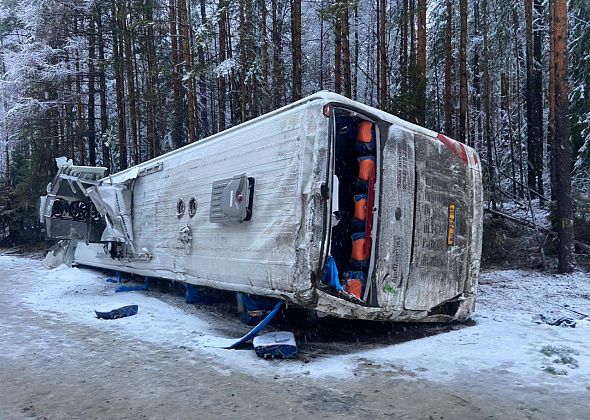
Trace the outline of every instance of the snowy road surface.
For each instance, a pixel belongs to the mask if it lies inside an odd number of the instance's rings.
[[[573,328],[546,325],[535,317],[540,314],[553,319],[563,315],[580,318],[575,312],[590,313],[590,278],[583,272],[568,276],[545,275],[516,271],[494,271],[482,275],[475,325],[397,344],[365,339],[329,342],[313,342],[301,345],[302,359],[291,361],[267,361],[257,358],[252,350],[233,351],[209,347],[220,337],[240,336],[247,329],[220,311],[184,304],[179,297],[152,292],[114,293],[115,285],[105,282],[103,272],[62,267],[47,272],[38,260],[5,255],[0,256],[0,419],[27,418],[215,418],[326,417],[384,417],[429,419],[470,418],[562,418],[590,418],[590,325]],[[137,316],[110,321],[96,319],[93,308],[114,301],[139,304]]]

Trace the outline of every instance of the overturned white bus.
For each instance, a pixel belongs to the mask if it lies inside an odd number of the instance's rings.
[[[58,162],[59,170],[42,203],[42,214],[49,238],[72,240],[77,243],[74,259],[79,264],[275,298],[338,317],[379,320],[432,322],[464,320],[473,312],[480,264],[482,225],[482,191],[480,162],[474,150],[447,137],[333,93],[319,92],[288,106],[105,178],[105,168],[74,166],[64,159]]]

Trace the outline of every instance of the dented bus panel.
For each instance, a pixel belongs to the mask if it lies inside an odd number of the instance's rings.
[[[77,167],[63,159],[58,161],[59,171],[42,203],[41,211],[48,237],[71,240],[76,245],[74,260],[79,264],[281,299],[337,317],[393,321],[442,322],[467,319],[474,310],[481,251],[482,221],[481,167],[476,151],[447,137],[333,93],[320,92],[278,110],[105,178],[103,168]]]

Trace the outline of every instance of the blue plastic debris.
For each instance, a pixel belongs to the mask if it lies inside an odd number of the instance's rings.
[[[230,349],[236,349],[240,347],[247,342],[257,336],[276,315],[282,307],[284,303],[283,301],[278,301],[273,310],[259,323],[248,333],[228,347],[225,348]]]
[[[328,286],[338,291],[342,291],[344,289],[340,283],[339,279],[338,270],[334,258],[330,255],[326,258],[326,263],[323,275],[321,281]]]
[[[134,304],[111,303],[95,309],[96,316],[100,319],[115,319],[135,315],[138,313],[138,305]]]
[[[255,337],[253,341],[253,347],[258,357],[267,358],[273,358],[277,357],[282,358],[295,358],[297,355],[297,348],[294,335],[290,332],[280,331],[278,332],[272,332]]]
[[[107,282],[116,283],[121,283],[122,281],[122,279],[121,272],[117,271],[115,273],[115,278],[110,277],[106,279]]]
[[[143,285],[134,286],[126,285],[122,285],[118,287],[115,290],[115,292],[119,292],[140,291],[144,291],[149,289],[149,283],[150,285],[149,277],[145,277]]]
[[[241,322],[247,325],[253,326],[257,324],[266,316],[267,312],[272,310],[276,304],[276,300],[251,296],[247,294],[238,292],[237,295],[244,308],[244,310],[240,312],[240,318]]]
[[[186,291],[185,300],[187,304],[202,304],[206,305],[218,303],[222,300],[221,299],[209,293],[205,293],[201,290],[194,286],[190,284],[186,284]]]

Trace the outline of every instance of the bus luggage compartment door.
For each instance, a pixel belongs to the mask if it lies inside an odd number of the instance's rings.
[[[414,133],[399,127],[391,126],[387,133],[382,150],[382,165],[377,245],[375,279],[378,305],[382,308],[391,310],[402,309],[405,284],[409,274],[414,214],[414,196],[415,168]]]

